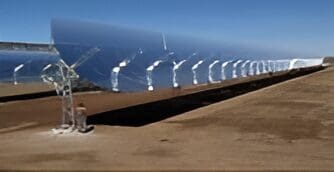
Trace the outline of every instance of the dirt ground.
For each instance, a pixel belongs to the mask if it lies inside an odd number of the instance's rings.
[[[119,109],[152,102],[195,93],[206,90],[229,86],[233,84],[273,77],[266,74],[258,76],[238,79],[223,81],[225,82],[208,85],[204,84],[195,86],[183,87],[179,89],[163,89],[151,92],[145,91],[146,92],[123,93],[118,93],[97,91],[74,93],[74,104],[84,103],[88,110],[88,115],[96,114],[112,110]],[[37,124],[31,126],[36,126],[50,124],[55,124],[59,123],[61,116],[61,101],[59,97],[55,96],[49,96],[49,97],[20,101],[0,102],[0,130],[7,130],[8,126],[11,131],[13,125],[15,130],[17,127],[27,123],[32,124],[32,123]],[[38,90],[38,88],[47,88],[49,87],[44,85],[28,84],[24,85],[24,84],[19,85],[3,84],[0,90],[4,95],[7,91],[11,94],[17,93],[17,95]],[[276,76],[286,75],[286,71],[273,75]],[[23,125],[25,128],[31,125]]]
[[[46,98],[25,102],[11,102],[0,105],[1,118],[0,137],[0,170],[39,170],[44,171],[57,170],[83,170],[87,171],[108,170],[187,170],[191,171],[200,170],[312,170],[334,170],[334,68],[328,69],[278,84],[201,108],[164,120],[139,127],[135,127],[108,125],[97,125],[94,132],[86,135],[75,133],[64,135],[53,135],[50,130],[57,118],[59,99]],[[26,112],[21,114],[19,122],[11,119],[18,119],[14,112]],[[40,111],[31,106],[41,103]],[[31,114],[36,114],[33,121]]]
[[[35,93],[39,92],[50,91],[55,89],[51,86],[40,82],[36,82],[34,83],[27,83],[23,84],[19,83],[20,84],[16,85],[5,83],[0,83],[0,97],[11,96],[18,95]]]

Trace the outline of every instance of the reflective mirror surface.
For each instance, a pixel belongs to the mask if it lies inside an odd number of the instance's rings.
[[[196,84],[214,83],[233,78],[246,77],[250,75],[258,75],[264,73],[285,70],[289,70],[290,59],[286,59],[286,63],[278,63],[279,58],[274,56],[270,56],[271,53],[252,50],[243,48],[235,49],[229,46],[223,46],[217,43],[171,35],[166,35],[162,33],[131,29],[108,25],[77,21],[65,20],[53,20],[51,27],[55,46],[59,52],[61,58],[70,66],[76,66],[75,70],[79,75],[81,79],[86,79],[100,87],[115,91],[130,91],[153,90],[161,88],[170,88]]]

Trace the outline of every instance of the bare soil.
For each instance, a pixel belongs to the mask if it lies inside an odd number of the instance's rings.
[[[9,102],[0,105],[0,170],[39,170],[43,171],[60,170],[83,170],[87,171],[108,170],[187,170],[191,171],[206,170],[259,170],[266,171],[270,170],[309,171],[334,171],[334,68],[328,69],[281,83],[178,115],[167,119],[137,127],[122,125],[96,125],[96,130],[92,133],[84,135],[75,133],[64,135],[53,135],[50,130],[58,119],[60,102],[56,97],[52,97],[27,101]],[[107,99],[103,94],[97,99],[85,92],[85,96],[77,96],[77,101],[86,101],[91,114],[98,113],[108,106]],[[127,100],[121,98],[120,94],[116,94],[113,98],[115,107],[123,108],[122,103],[141,100],[141,96],[135,97],[133,93]],[[172,92],[165,92],[145,94],[145,101],[157,99],[161,96],[171,96]],[[155,110],[149,115],[160,115]],[[94,106],[90,101],[100,105]]]

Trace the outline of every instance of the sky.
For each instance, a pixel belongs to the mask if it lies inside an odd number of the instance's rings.
[[[305,54],[311,56],[325,56],[334,55],[334,0],[329,0],[0,0],[0,41],[46,42],[50,42],[50,21],[54,18],[69,19],[98,22],[163,32],[172,33],[217,41],[224,43],[262,49],[277,50],[288,52]]]

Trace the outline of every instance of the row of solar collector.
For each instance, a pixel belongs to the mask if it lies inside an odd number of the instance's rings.
[[[191,57],[177,62],[175,61],[165,61],[159,60],[155,61],[150,65],[145,68],[145,77],[136,77],[131,80],[137,79],[142,81],[136,81],[143,84],[143,89],[147,89],[151,91],[162,86],[158,83],[162,80],[164,82],[168,82],[167,87],[177,87],[192,84],[217,83],[228,79],[251,76],[273,72],[284,71],[299,68],[314,66],[322,64],[322,59],[294,59],[272,60],[225,60],[217,58],[208,60],[199,60],[190,62]],[[7,70],[2,72],[1,74],[11,78],[12,84],[17,84],[21,82],[30,82],[25,78],[34,77],[37,81],[40,76],[43,68],[51,63],[55,63],[61,58],[57,58],[55,55],[44,53],[31,53],[5,52],[2,55],[21,56],[21,62],[18,58],[11,66],[7,60]],[[110,66],[109,76],[103,79],[109,84],[109,88],[114,91],[125,91],[122,89],[125,83],[121,82],[127,80],[123,78],[131,79],[122,72],[128,68],[134,68],[130,66],[131,62],[127,57],[116,66]],[[2,61],[1,65],[5,66],[6,61]],[[22,56],[28,56],[23,59]],[[44,58],[38,57],[43,55]],[[30,55],[33,58],[29,58]]]
[[[115,91],[131,92],[134,91],[153,90],[163,88],[170,88],[195,84],[201,84],[263,73],[291,69],[293,66],[298,67],[306,67],[312,65],[318,64],[321,59],[295,60],[286,55],[269,50],[265,51],[261,51],[242,47],[234,47],[211,41],[198,39],[177,35],[163,34],[159,32],[155,32],[91,22],[56,19],[51,22],[51,32],[54,44],[64,62],[70,66],[75,66],[75,72],[79,75],[81,79],[85,79],[100,87]]]
[[[29,80],[23,78],[36,78],[40,81],[41,75],[61,85],[73,74],[83,80],[91,83],[101,88],[114,91],[131,92],[169,88],[198,84],[214,83],[230,79],[257,75],[270,72],[289,70],[296,68],[308,67],[322,64],[322,58],[307,59],[303,58],[288,58],[292,55],[278,53],[270,50],[262,51],[241,47],[233,47],[214,42],[173,35],[166,35],[158,32],[154,32],[90,22],[56,19],[51,22],[51,30],[52,46],[55,51],[47,52],[0,51],[0,81],[11,80],[15,84]]]

